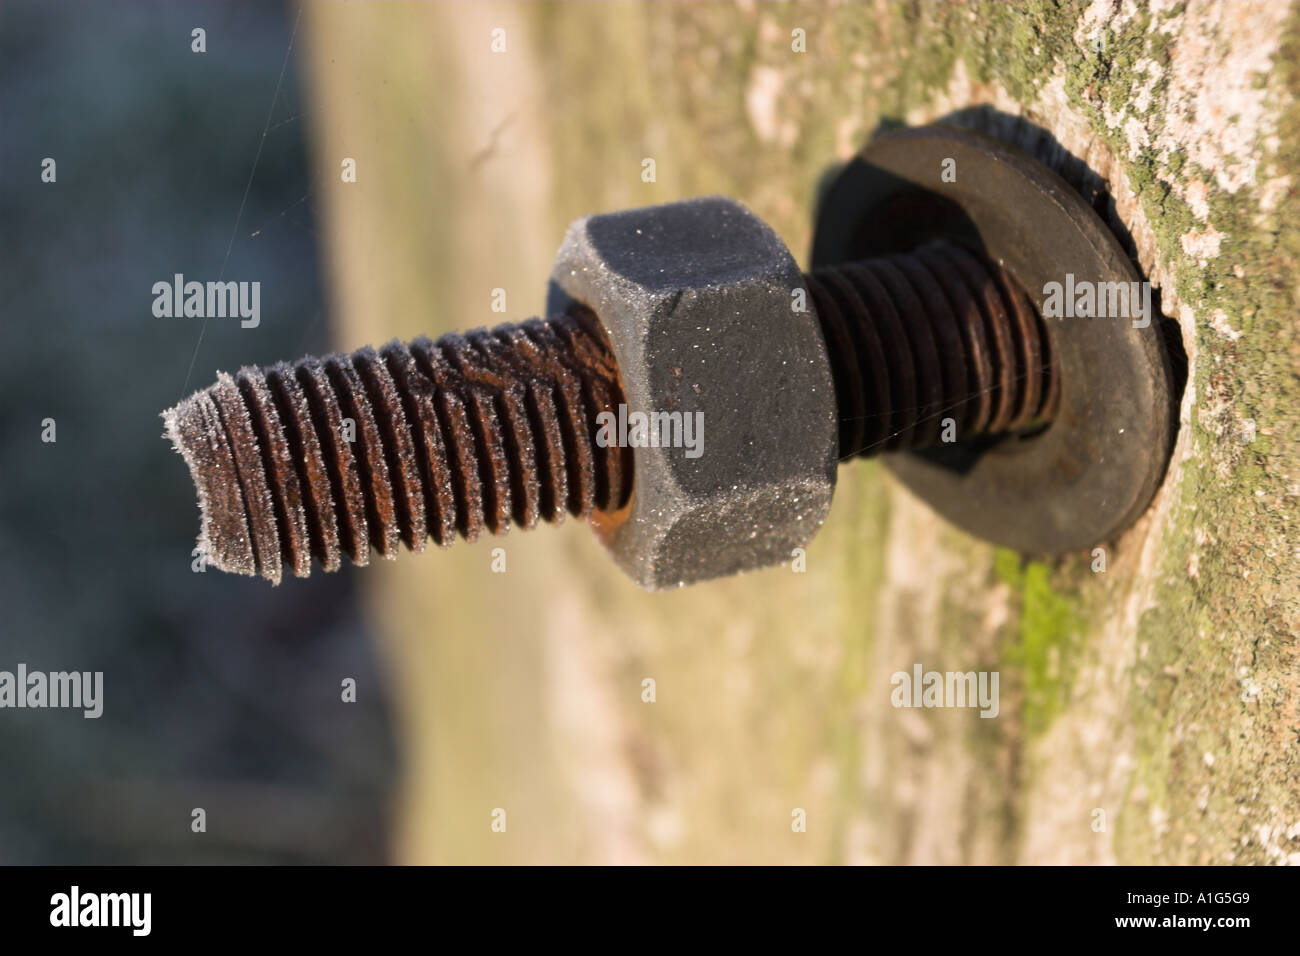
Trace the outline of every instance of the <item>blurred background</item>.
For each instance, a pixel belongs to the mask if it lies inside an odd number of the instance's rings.
[[[298,14],[275,4],[177,4],[5,3],[0,10],[0,301],[0,608],[0,669],[103,671],[104,716],[85,720],[79,711],[5,710],[0,718],[0,863],[381,861],[384,857],[397,766],[386,685],[381,679],[375,628],[361,611],[351,570],[273,590],[246,579],[191,568],[198,513],[184,465],[163,439],[159,412],[226,369],[329,348],[330,328],[321,271],[317,199],[303,118],[307,107],[294,51],[275,91]],[[203,282],[223,272],[230,279],[262,281],[262,322],[256,330],[213,319],[199,341],[201,321],[155,319],[150,289],[178,272]],[[357,704],[341,704],[342,678],[358,680]],[[191,52],[194,27],[206,28],[207,53]],[[190,830],[194,807],[207,811],[207,833]],[[44,158],[55,159],[55,183],[41,182]],[[56,442],[42,442],[42,420],[54,418]]]
[[[103,670],[105,715],[0,710],[0,862],[623,863],[1300,862],[1300,767],[1296,684],[1300,602],[1295,518],[1300,366],[1293,323],[1295,197],[1299,28],[1291,4],[711,3],[10,3],[0,10],[0,669]],[[185,465],[161,437],[160,412],[225,369],[525,318],[541,310],[551,259],[570,220],[588,213],[718,192],[743,200],[806,261],[816,183],[881,125],[926,123],[978,104],[1046,130],[1044,162],[1091,168],[1164,307],[1179,322],[1191,368],[1171,477],[1150,515],[1109,548],[1105,574],[1084,554],[1042,563],[991,547],[942,522],[869,461],[841,469],[834,507],[800,574],[783,567],[664,595],[638,592],[579,522],[279,585],[191,569],[198,513]],[[892,709],[890,675],[918,663],[936,671],[999,670],[1001,713]],[[261,281],[261,324],[153,317],[152,283],[186,279]],[[357,702],[341,701],[343,679],[357,680]],[[41,182],[44,158],[57,160],[57,181]],[[56,419],[57,442],[41,441],[44,418]]]

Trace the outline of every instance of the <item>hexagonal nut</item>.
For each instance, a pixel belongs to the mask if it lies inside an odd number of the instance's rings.
[[[614,421],[603,420],[599,437],[633,447],[634,481],[631,503],[618,515],[600,517],[594,525],[622,568],[643,587],[659,590],[786,562],[817,533],[829,508],[835,481],[838,429],[834,386],[823,336],[797,265],[775,232],[739,203],[719,196],[578,219],[568,230],[551,275],[547,314],[556,314],[577,303],[592,309],[607,331],[618,363],[627,402]]]

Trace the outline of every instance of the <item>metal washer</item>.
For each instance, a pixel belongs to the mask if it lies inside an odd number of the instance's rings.
[[[1173,378],[1157,312],[1142,329],[1127,318],[1045,318],[1061,377],[1060,407],[1054,422],[1038,434],[885,456],[886,466],[941,515],[978,537],[1036,556],[1081,550],[1112,539],[1145,512],[1160,485],[1169,460],[1176,424]],[[986,135],[960,127],[932,126],[889,132],[870,142],[836,177],[822,196],[814,234],[813,268],[908,249],[939,236],[963,242],[1006,267],[1039,307],[1047,282],[1084,281],[1133,283],[1141,279],[1119,242],[1092,208],[1057,174],[1021,150]],[[943,182],[945,169],[955,174],[955,182]]]

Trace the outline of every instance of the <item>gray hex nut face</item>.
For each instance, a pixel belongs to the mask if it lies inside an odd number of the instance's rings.
[[[593,310],[607,331],[619,366],[631,422],[633,413],[678,413],[704,425],[698,457],[689,457],[685,447],[634,447],[633,498],[624,513],[596,525],[620,566],[645,588],[662,589],[785,562],[812,538],[826,517],[834,487],[838,433],[836,398],[826,350],[817,320],[797,266],[777,234],[742,205],[726,198],[710,197],[580,219],[570,227],[552,270],[547,314],[557,314],[577,302]]]

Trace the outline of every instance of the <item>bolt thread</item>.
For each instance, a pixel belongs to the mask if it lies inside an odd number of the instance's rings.
[[[371,549],[394,558],[400,542],[418,553],[429,538],[445,547],[458,535],[472,541],[484,530],[501,535],[513,524],[523,527],[620,508],[631,494],[631,450],[600,446],[596,440],[597,415],[623,402],[616,364],[605,334],[590,312],[577,313],[402,344],[395,341],[381,348],[221,374],[216,383],[163,414],[169,435],[187,462],[198,489],[202,519],[199,547],[209,563],[223,570],[260,575],[278,584],[283,566],[306,577],[313,558],[327,571],[337,570],[344,555],[360,566],[368,563]]]
[[[944,440],[968,441],[980,436],[1027,431],[1048,423],[1055,412],[1060,387],[1047,331],[1026,295],[1002,268],[955,243],[938,241],[908,253],[826,267],[805,276],[830,354],[840,416],[840,457],[869,456],[883,451],[922,448]]]

